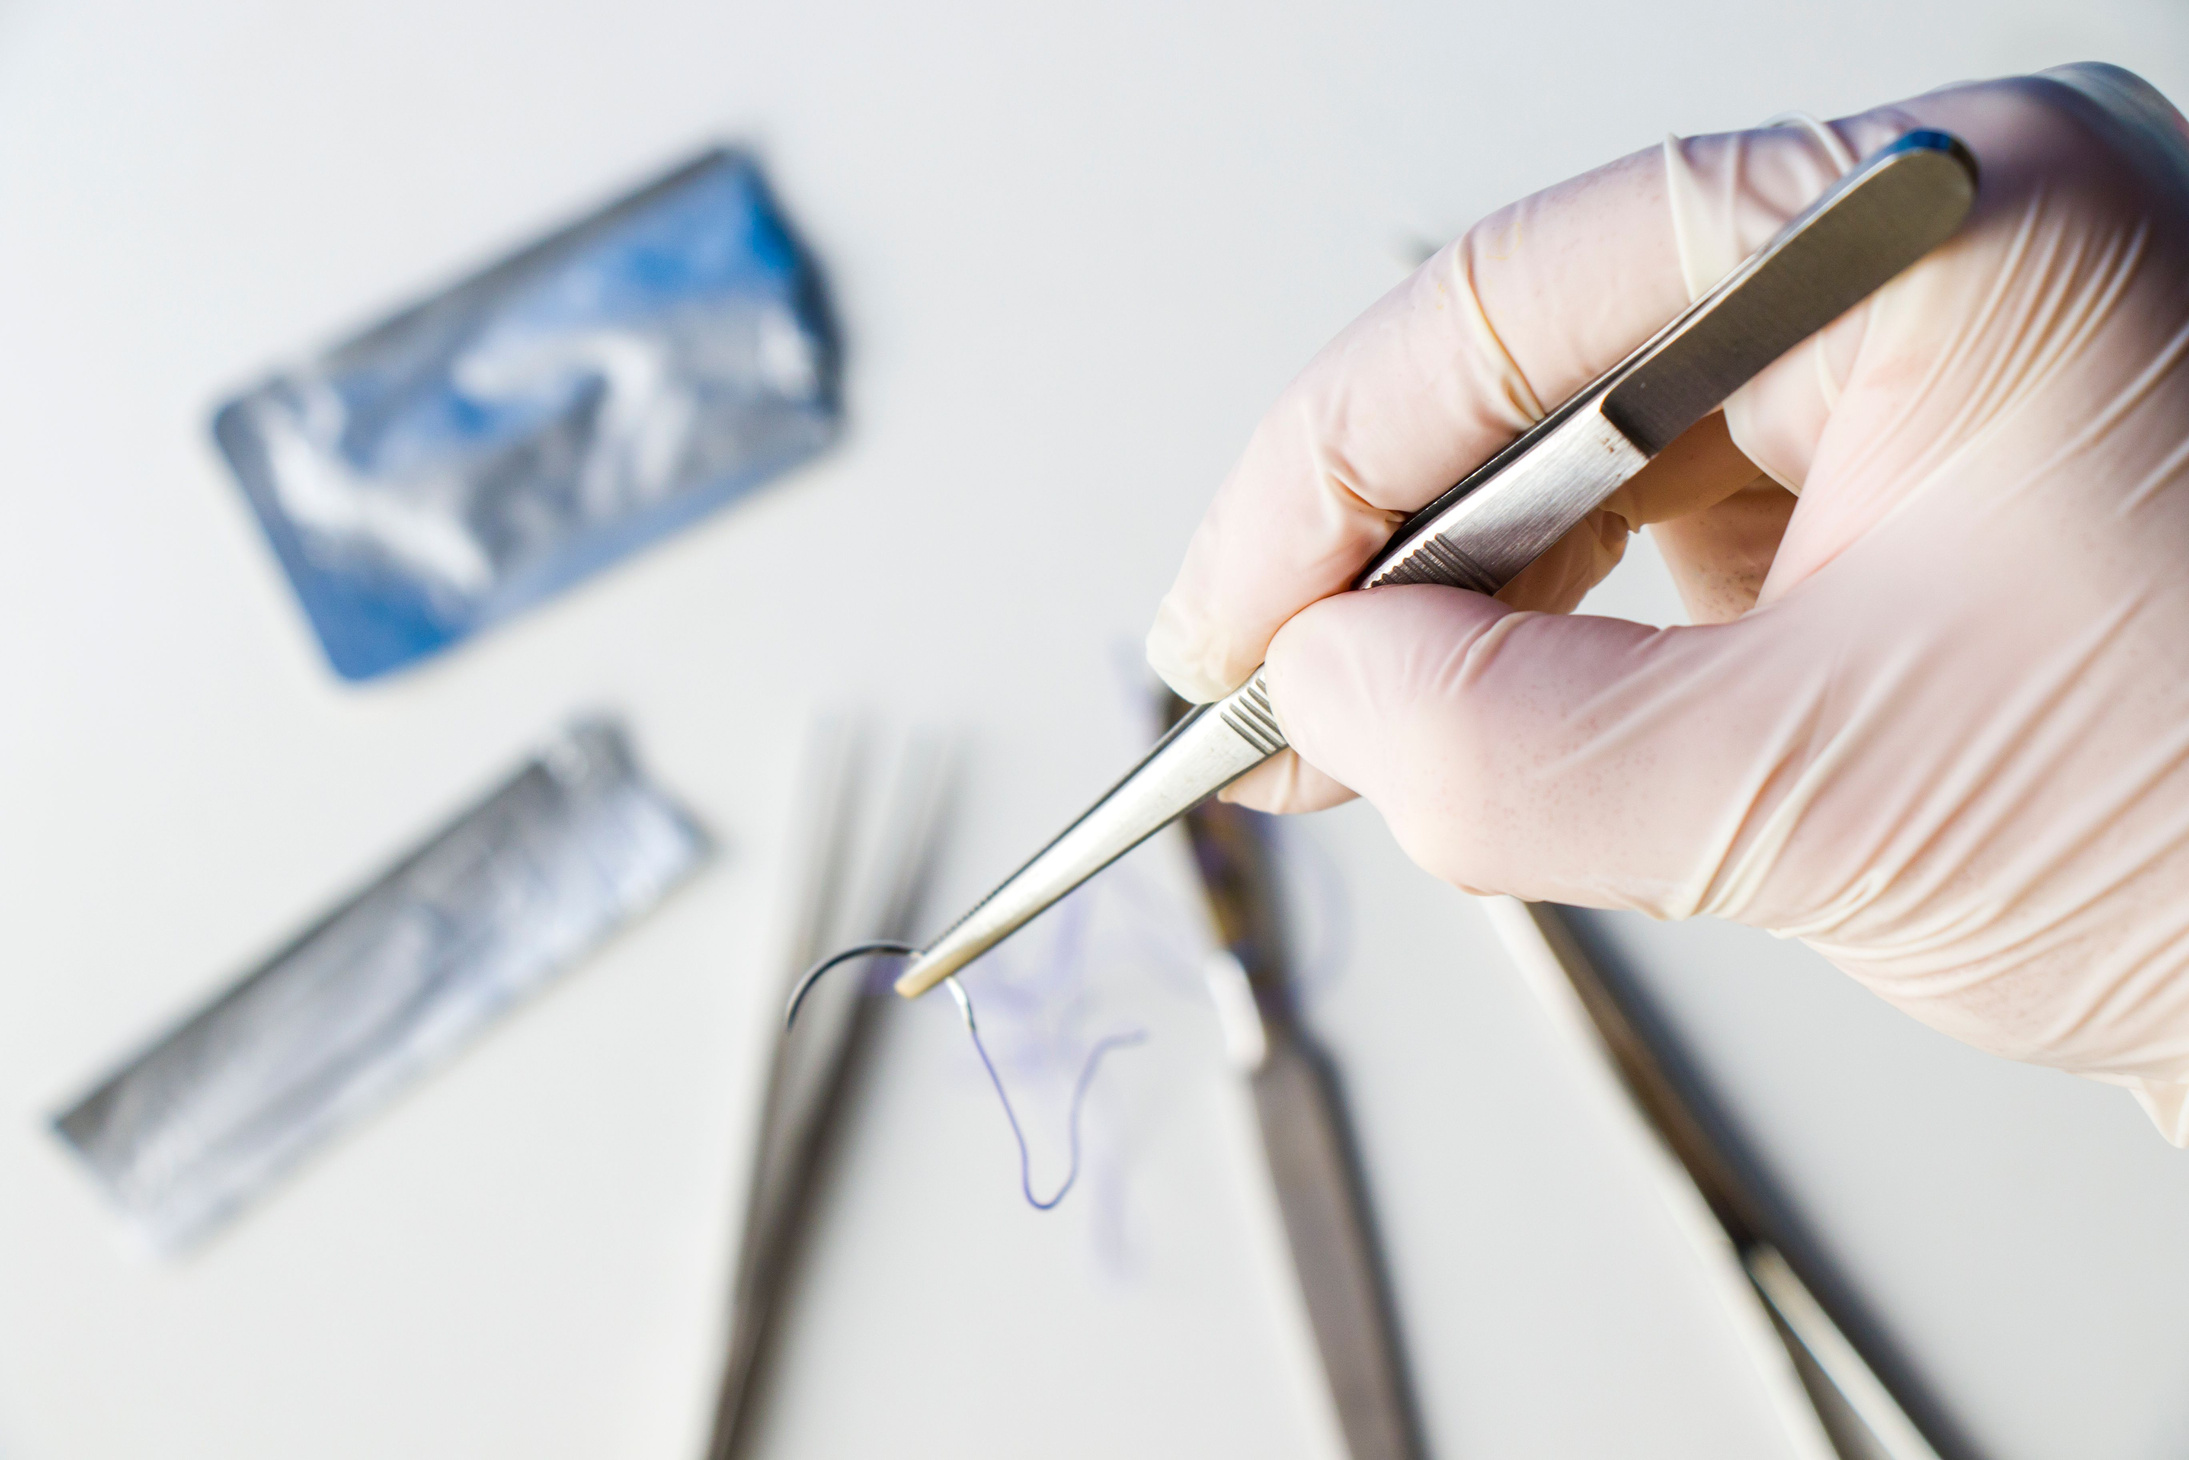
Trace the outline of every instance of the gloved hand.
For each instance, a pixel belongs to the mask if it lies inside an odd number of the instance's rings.
[[[1329,345],[1281,397],[1216,497],[1149,638],[1151,662],[1185,696],[1214,699],[1265,660],[1275,710],[1296,752],[1238,783],[1235,798],[1272,810],[1308,810],[1357,792],[1374,802],[1415,860],[1459,887],[1679,918],[1707,912],[1801,938],[1893,1004],[1969,1044],[2130,1087],[2177,1145],[2189,1137],[2189,124],[2146,84],[2114,67],[2087,66],[1941,91],[1844,121],[1668,142],[1504,209],[1442,251]],[[1977,207],[1957,237],[1757,378],[1496,599],[1430,585],[1340,592],[1393,526],[1644,339],[1796,213],[1854,161],[1916,126],[1955,132],[1982,168]],[[1565,613],[1651,523],[1696,624],[1666,629]]]

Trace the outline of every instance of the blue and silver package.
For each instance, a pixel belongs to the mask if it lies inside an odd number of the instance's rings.
[[[720,149],[223,405],[213,432],[273,544],[337,672],[366,680],[445,648],[707,512],[817,452],[833,438],[838,420],[835,341],[816,271],[791,234],[749,158]]]

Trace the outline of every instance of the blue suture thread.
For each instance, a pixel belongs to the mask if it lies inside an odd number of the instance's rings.
[[[978,1030],[971,1001],[955,974],[945,980],[958,1004],[972,1044],[1000,1101],[1019,1152],[1022,1191],[1028,1203],[1037,1210],[1049,1211],[1058,1205],[1076,1182],[1081,1166],[1080,1118],[1086,1096],[1102,1058],[1111,1050],[1140,1044],[1148,1038],[1147,1031],[1138,1029],[1103,1038],[1090,1051],[1075,1084],[1068,1117],[1069,1164],[1066,1176],[1056,1192],[1046,1199],[1035,1197],[1031,1183],[1031,1156],[1028,1143],[1004,1084]],[[787,1004],[785,1019],[786,1033],[793,1024],[803,1000],[817,981],[833,968],[861,957],[915,956],[918,948],[896,940],[874,940],[847,947],[817,962],[801,976]]]
[[[999,1073],[978,1032],[971,1000],[954,974],[945,980],[959,1005],[969,1037],[1002,1106],[1019,1152],[1022,1193],[1031,1207],[1044,1212],[1058,1206],[1075,1183],[1081,1168],[1080,1117],[1084,1101],[1102,1057],[1113,1049],[1144,1043],[1148,1032],[1138,1029],[1103,1038],[1091,1049],[1076,1082],[1068,1114],[1069,1165],[1064,1179],[1054,1194],[1046,1199],[1035,1196],[1031,1182],[1031,1159],[1029,1145]]]

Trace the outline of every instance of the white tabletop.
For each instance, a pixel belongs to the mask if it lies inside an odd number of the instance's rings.
[[[1116,656],[1137,639],[1200,507],[1268,399],[1319,342],[1396,280],[1412,240],[1443,238],[1507,198],[1663,136],[1875,103],[1951,79],[2100,56],[2189,96],[2189,19],[2164,0],[1753,4],[1303,7],[598,3],[21,3],[0,8],[0,686],[0,1453],[11,1460],[691,1456],[703,1432],[777,967],[791,765],[814,707],[847,704],[968,731],[976,757],[940,901],[976,894],[1120,769],[1134,739]],[[749,141],[828,269],[849,344],[849,439],[822,462],[421,672],[359,689],[334,681],[206,435],[223,392],[719,138]],[[813,1232],[758,1439],[764,1455],[1334,1456],[1337,1447],[1240,1098],[1199,1002],[1148,995],[1155,1040],[1108,1070],[1110,1175],[1046,1217],[1018,1204],[999,1118],[946,1007],[893,1008]],[[1974,1055],[1894,1016],[1797,947],[1727,927],[1606,924],[1828,1265],[1982,1455],[2140,1457],[2189,1445],[2189,1168],[2121,1094]],[[1355,806],[1301,831],[1343,882],[1350,956],[1313,1011],[1348,1074],[1428,1428],[1438,1455],[1774,1455],[1764,1403],[1633,1158],[1575,1093],[1475,907],[1405,864],[1373,814]],[[626,714],[645,758],[727,844],[713,871],[182,1263],[138,1259],[42,1120],[119,1053],[212,990],[445,816],[561,717],[596,705]],[[1596,606],[1670,615],[1644,552]]]

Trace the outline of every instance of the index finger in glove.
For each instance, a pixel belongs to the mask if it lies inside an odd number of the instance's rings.
[[[1264,417],[1197,531],[1149,638],[1149,658],[1161,675],[1186,697],[1204,702],[1229,691],[1259,664],[1275,631],[1304,605],[1342,590],[1399,523],[1543,416],[1547,409],[1627,354],[1688,302],[1659,153],[1653,148],[1542,192],[1494,214],[1440,252],[1325,347]]]
[[[1304,606],[1344,589],[1396,526],[1628,353],[1684,308],[1696,292],[1684,259],[1662,150],[1654,147],[1543,191],[1490,216],[1440,252],[1325,346],[1262,420],[1190,542],[1183,565],[1148,638],[1149,660],[1172,686],[1191,700],[1210,701],[1235,687],[1261,662],[1277,629]],[[1557,560],[1506,596],[1532,607],[1564,607],[1616,560],[1626,529],[1706,506],[1746,485],[1755,473],[1729,450],[1709,454],[1711,470],[1638,479],[1607,508],[1549,556]],[[1813,150],[1813,139],[1791,128],[1713,139],[1729,148]],[[1783,170],[1812,197],[1836,174],[1838,159],[1822,154]]]

